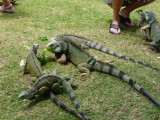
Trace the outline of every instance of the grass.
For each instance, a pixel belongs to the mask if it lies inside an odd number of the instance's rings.
[[[129,28],[122,26],[123,33],[120,35],[111,35],[108,31],[108,27],[111,21],[111,17],[112,13],[110,8],[103,3],[103,1],[93,0],[76,0],[72,1],[64,0],[44,0],[46,1],[38,0],[18,0],[15,6],[15,13],[13,14],[0,13],[0,76],[0,115],[2,120],[71,120],[75,120],[78,119],[57,107],[49,98],[43,99],[35,104],[32,105],[26,109],[23,109],[32,102],[26,100],[22,101],[17,98],[18,94],[23,90],[22,88],[28,84],[28,75],[22,76],[22,68],[20,68],[19,63],[21,59],[25,59],[27,52],[23,47],[23,45],[27,45],[31,46],[34,42],[40,45],[39,51],[43,50],[49,41],[43,41],[39,40],[39,36],[46,36],[49,38],[56,36],[58,34],[67,33],[82,36],[93,40],[113,50],[136,59],[149,63],[160,68],[160,63],[157,58],[160,54],[158,53],[151,52],[149,48],[148,43],[142,40],[139,28]],[[43,69],[53,70],[55,68],[59,68],[61,75],[68,74],[72,74],[75,78],[79,83],[79,87],[75,91],[78,100],[82,109],[89,117],[95,120],[121,120],[125,119],[130,120],[160,120],[160,112],[158,108],[142,95],[128,85],[119,79],[112,76],[96,72],[92,72],[90,76],[84,81],[79,80],[79,76],[74,76],[79,72],[73,64],[61,65],[53,61],[46,64]],[[116,58],[112,56],[101,53],[100,55],[98,51],[89,50],[89,52],[105,61],[111,62],[120,69],[124,71],[147,90],[155,98],[160,102],[160,85],[159,72],[143,66]],[[156,2],[147,6],[142,8],[143,9],[151,8],[156,14],[158,19],[160,20],[160,14],[157,8],[160,1],[156,1]],[[69,106],[73,108],[72,104],[67,94],[63,93],[56,96]],[[138,14],[134,11],[131,16],[134,22],[137,22]],[[47,53],[46,57],[53,57],[53,54]]]

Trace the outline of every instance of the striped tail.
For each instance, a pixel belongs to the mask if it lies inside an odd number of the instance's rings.
[[[63,87],[68,93],[75,106],[75,107],[81,116],[86,120],[92,120],[86,116],[82,111],[77,101],[73,90],[69,84],[64,80],[62,81],[61,82],[61,83]]]
[[[160,103],[157,102],[153,97],[148,94],[150,93],[148,93],[140,86],[134,81],[129,77],[122,71],[119,70],[113,66],[112,66],[108,64],[109,65],[102,63],[104,62],[97,61],[93,66],[92,64],[92,69],[97,71],[109,74],[117,77],[123,80],[133,87],[138,91],[145,96],[156,105],[159,107],[160,107]]]
[[[81,120],[85,120],[80,114],[69,108],[61,102],[59,101],[57,97],[53,94],[54,93],[50,91],[49,93],[50,97],[53,101],[54,103],[55,101],[55,105],[56,104],[66,111],[75,116],[81,119]]]
[[[119,58],[123,58],[122,59],[131,61],[136,63],[141,64],[156,70],[159,71],[160,71],[160,69],[151,65],[147,63],[145,63],[141,61],[136,60],[132,58],[125,56],[119,53],[117,53],[109,49],[104,47],[104,46],[98,44],[98,43],[86,40],[85,43],[86,45],[92,48],[94,48],[105,53],[115,56]]]

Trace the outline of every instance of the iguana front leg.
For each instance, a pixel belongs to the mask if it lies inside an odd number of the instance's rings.
[[[141,30],[142,35],[143,39],[147,41],[151,41],[150,30],[148,29],[144,29],[146,30]]]
[[[149,28],[150,30],[150,25],[148,24],[146,25],[140,28],[142,29],[140,30],[142,34],[143,39],[151,41],[150,31]]]
[[[69,75],[64,76],[62,78],[66,81],[67,81],[68,84],[72,87],[77,87],[78,84],[77,83],[73,77]]]
[[[27,67],[27,63],[26,62],[23,68],[23,75],[29,73],[29,71]]]
[[[88,76],[90,73],[91,65],[90,65],[87,63],[82,63],[78,65],[79,72],[81,72],[81,76],[80,74],[81,77],[86,76]]]
[[[142,27],[141,26],[141,30],[149,29],[151,27],[150,24],[148,24]]]
[[[60,77],[67,82],[71,87],[76,87],[77,85],[77,84],[73,78],[72,76],[62,76],[64,77]],[[56,83],[52,85],[54,86],[50,87],[52,88],[50,89],[56,93],[60,93],[64,92],[64,88],[59,84],[61,83]]]
[[[67,59],[66,55],[64,54],[63,54],[60,56],[61,57],[56,60],[57,62],[62,64],[66,63]]]

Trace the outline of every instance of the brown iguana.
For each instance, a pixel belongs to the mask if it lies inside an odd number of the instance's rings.
[[[143,10],[139,11],[138,12],[138,24],[136,24],[140,27],[143,27],[147,25],[148,24],[146,19],[145,14],[143,11]],[[142,29],[140,30],[142,35],[143,39],[147,41],[151,41],[150,33],[150,29],[149,28],[144,30]]]
[[[106,64],[93,58],[94,57],[88,54],[88,53],[77,46],[67,42],[57,41],[55,41],[54,44],[51,44],[47,47],[49,47],[51,52],[60,56],[60,58],[57,58],[59,63],[61,63],[61,60],[63,64],[66,60],[70,61],[75,65],[77,66],[80,72],[82,72],[82,75],[89,75],[91,70],[97,71],[109,74],[117,77],[123,80],[133,87],[138,91],[145,96],[155,104],[159,107],[160,107],[160,104],[153,98],[141,87],[131,78],[124,73],[124,72],[119,70],[115,67],[109,64]]]
[[[155,16],[155,15],[152,10],[148,10],[150,9],[146,10],[145,11],[146,20],[148,24],[142,27],[141,29],[144,30],[149,29],[150,31],[150,37],[152,41],[151,43],[150,41],[150,45],[151,49],[157,51],[155,52],[160,52],[160,25],[158,21]]]
[[[53,78],[53,80],[48,80],[51,81],[53,81],[55,78],[58,79],[63,80],[63,87],[67,89],[68,92],[69,90],[69,94],[76,107],[76,109],[79,109],[79,112],[81,111],[81,113],[76,113],[75,111],[69,108],[61,102],[56,98],[52,91],[57,92],[60,87],[60,83],[56,82],[53,83],[51,89],[49,93],[51,99],[58,105],[63,109],[72,114],[78,117],[83,120],[87,120],[85,116],[81,110],[79,107],[72,89],[71,88],[69,84],[73,85],[73,80],[70,76],[58,77],[60,76],[55,76],[52,74],[48,74],[52,72],[50,72],[47,74],[43,73],[42,68],[41,70],[41,65],[39,61],[36,56],[39,44],[34,44],[27,57],[26,62],[25,69],[24,69],[26,72],[26,67],[28,67],[31,75],[33,77],[37,80],[35,84],[32,86],[36,86],[37,82],[41,80],[41,78],[43,78],[45,83],[48,79],[48,77],[45,79],[42,77],[47,76],[51,76],[51,79]],[[31,87],[29,91],[28,89],[29,92],[22,92],[19,96],[19,98],[24,98],[28,99],[33,98],[31,97],[35,94],[35,90],[34,92],[33,87]],[[43,91],[43,93],[50,88],[47,87],[49,86],[44,84],[40,87],[36,88],[36,92],[37,94],[40,93],[42,94]],[[67,80],[68,82],[68,83],[66,82]]]
[[[51,42],[47,45],[49,46],[50,44],[54,44],[54,42],[59,41],[69,42],[70,43],[80,47],[81,48],[93,48],[95,49],[111,55],[115,56],[119,58],[123,58],[122,59],[131,61],[136,63],[141,64],[156,70],[159,71],[160,71],[160,69],[153,66],[147,63],[145,63],[141,61],[136,60],[132,58],[128,57],[116,52],[109,49],[97,43],[82,37],[77,36],[73,35],[66,34],[62,35],[59,35],[54,38],[52,38]]]

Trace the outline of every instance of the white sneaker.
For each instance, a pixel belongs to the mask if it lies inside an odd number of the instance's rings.
[[[2,12],[13,13],[14,11],[14,6],[13,8],[12,4],[11,4],[6,7],[3,6],[5,5],[0,6],[0,11]]]

